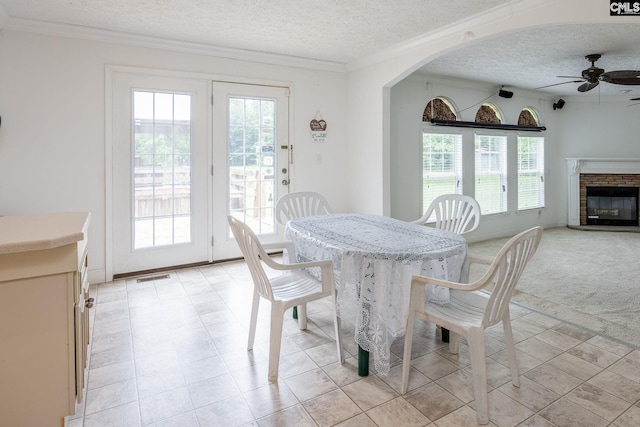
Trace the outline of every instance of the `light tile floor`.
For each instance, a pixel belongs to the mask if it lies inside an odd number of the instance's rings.
[[[459,355],[451,355],[435,327],[417,320],[409,393],[399,394],[403,339],[394,342],[392,368],[388,376],[377,375],[373,370],[368,378],[357,376],[357,348],[353,341],[353,327],[342,324],[347,359],[344,365],[337,363],[329,303],[325,300],[308,305],[309,329],[301,332],[289,313],[285,324],[278,383],[267,382],[269,305],[262,303],[254,351],[246,351],[252,284],[245,263],[235,262],[170,272],[170,278],[139,282],[134,278],[91,286],[91,294],[97,300],[90,317],[92,326],[90,364],[84,411],[68,421],[70,427],[119,426],[350,426],[417,426],[450,427],[477,426],[467,348],[463,342]],[[511,385],[501,326],[487,331],[488,374],[491,426],[579,427],[596,426],[635,427],[640,425],[640,350],[512,304],[512,315],[520,372],[521,388]]]

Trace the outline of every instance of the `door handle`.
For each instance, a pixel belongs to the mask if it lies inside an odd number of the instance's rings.
[[[283,179],[282,181],[282,185],[286,185],[285,186],[289,185],[289,180],[287,179]]]

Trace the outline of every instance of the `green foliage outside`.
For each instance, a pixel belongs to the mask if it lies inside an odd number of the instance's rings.
[[[446,177],[425,177],[423,180],[423,212],[437,195],[455,193],[455,188],[456,182],[455,177],[448,176]],[[539,207],[539,203],[536,184],[537,176],[533,175],[521,175],[518,181],[519,192],[518,193],[519,198],[518,203],[520,209]],[[499,195],[494,196],[476,197],[481,206],[482,212],[496,212],[499,208],[500,204]],[[484,175],[476,178],[475,185],[479,186],[481,182],[491,188],[498,188],[499,184],[499,176],[495,175]]]
[[[275,157],[275,102],[271,100],[232,98],[229,101],[229,139],[228,143],[229,155],[229,166],[236,167],[243,166],[256,168],[269,163],[264,161],[264,157]]]
[[[140,165],[174,166],[184,166],[190,164],[191,150],[191,138],[189,125],[150,125],[144,127],[135,133],[135,157],[139,159]]]
[[[460,135],[452,134],[437,134],[423,133],[423,212],[434,198],[442,194],[457,193],[456,188],[458,178],[455,171],[456,145],[460,143]],[[543,146],[544,138],[536,137],[519,137],[518,164],[519,175],[517,185],[518,209],[524,209],[537,207],[544,205],[544,201],[538,199],[538,184],[539,177],[537,171],[542,165],[538,163],[543,160],[543,152],[539,151]],[[490,153],[496,153],[495,141],[490,137],[479,136],[480,152],[486,155],[477,157],[477,161],[482,160],[486,162],[487,173],[477,174],[474,180],[476,189],[483,188],[490,190],[482,193],[475,191],[475,196],[481,207],[482,212],[502,212],[501,206],[502,198],[500,175],[489,170],[498,167],[491,162],[499,161]]]

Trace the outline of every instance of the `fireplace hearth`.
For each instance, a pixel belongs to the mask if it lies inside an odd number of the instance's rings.
[[[638,213],[638,187],[586,187],[586,225],[639,226]]]

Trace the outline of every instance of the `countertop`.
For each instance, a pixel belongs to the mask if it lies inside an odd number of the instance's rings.
[[[29,251],[50,249],[74,243],[83,240],[86,236],[90,221],[90,212],[64,212],[62,213],[55,213],[32,215],[21,215],[0,217],[0,254],[4,254]]]

